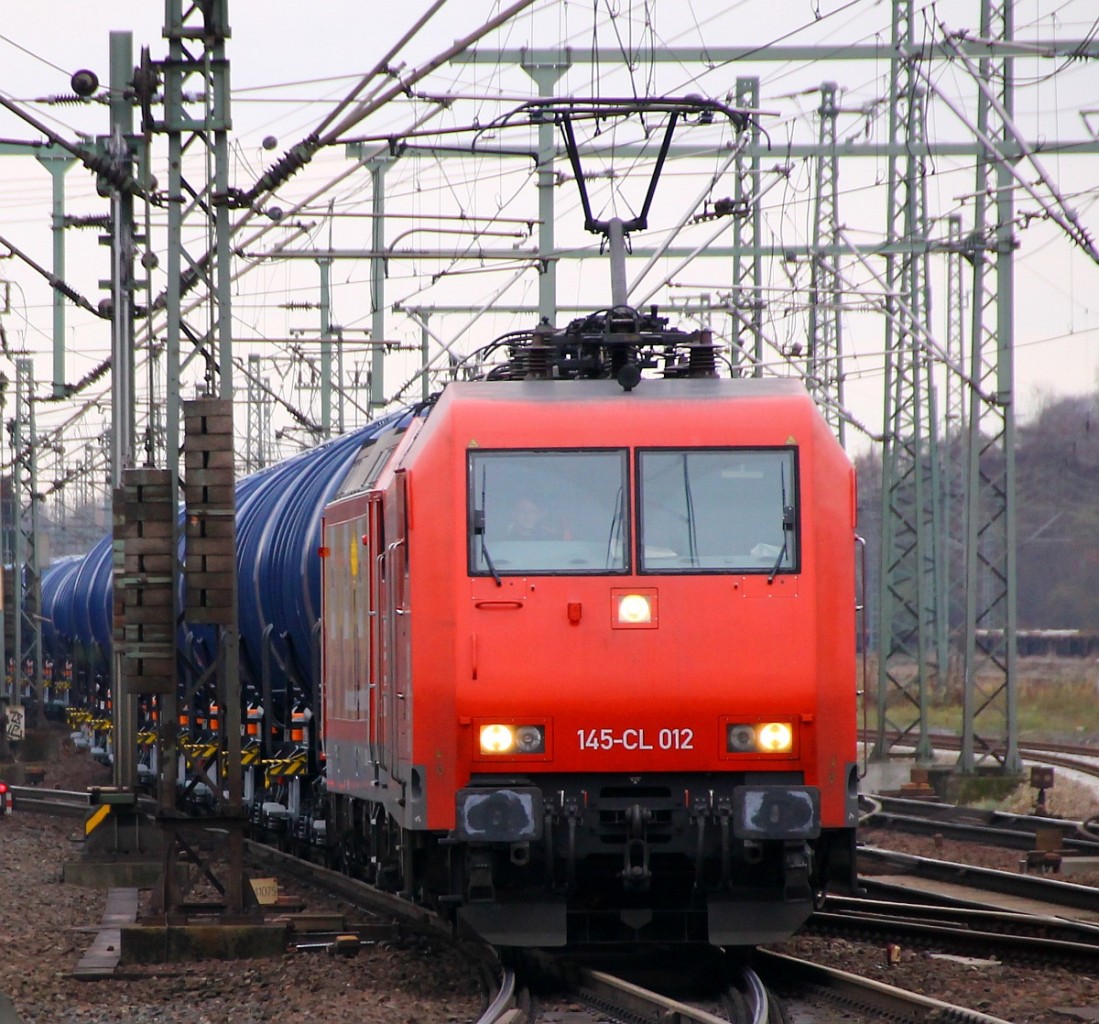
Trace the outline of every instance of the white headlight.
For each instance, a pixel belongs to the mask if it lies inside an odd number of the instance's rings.
[[[482,754],[497,754],[509,752],[515,745],[515,735],[512,727],[501,724],[490,724],[480,726],[480,749]]]
[[[776,722],[760,725],[757,734],[760,751],[773,753],[788,752],[792,749],[793,733],[791,725],[787,723]]]
[[[622,623],[635,624],[648,623],[652,622],[652,612],[649,598],[641,594],[628,594],[620,597],[618,603],[618,621]]]

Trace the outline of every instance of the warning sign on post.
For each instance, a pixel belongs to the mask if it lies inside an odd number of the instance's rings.
[[[25,737],[25,708],[21,705],[9,705],[4,712],[6,719],[6,736],[9,741],[22,741]]]
[[[274,878],[251,878],[250,883],[258,903],[262,906],[270,906],[276,904],[278,899],[278,881]]]

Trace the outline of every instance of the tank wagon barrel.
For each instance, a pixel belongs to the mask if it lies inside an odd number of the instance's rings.
[[[316,688],[314,651],[319,613],[319,567],[320,519],[324,506],[341,483],[355,455],[368,440],[392,425],[401,413],[376,422],[237,481],[236,489],[238,598],[243,680],[258,692],[280,695],[292,689],[297,698],[309,703]],[[43,572],[44,655],[56,662],[72,658],[89,702],[104,696],[110,669],[112,645],[112,537],[106,536],[82,557],[58,561]],[[181,629],[178,647],[201,666],[209,657],[207,627]]]

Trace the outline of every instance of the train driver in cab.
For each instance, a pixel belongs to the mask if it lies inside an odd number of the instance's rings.
[[[563,525],[557,516],[548,512],[533,498],[527,495],[519,496],[515,503],[510,520],[505,531],[505,538],[509,540],[526,541],[553,540],[571,540],[570,531]]]

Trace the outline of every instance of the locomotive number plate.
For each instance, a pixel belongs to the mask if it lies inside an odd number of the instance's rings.
[[[605,751],[617,749],[632,750],[694,750],[694,730],[690,728],[664,728],[654,731],[641,728],[629,728],[619,731],[607,728],[576,730],[580,750],[601,750]]]

